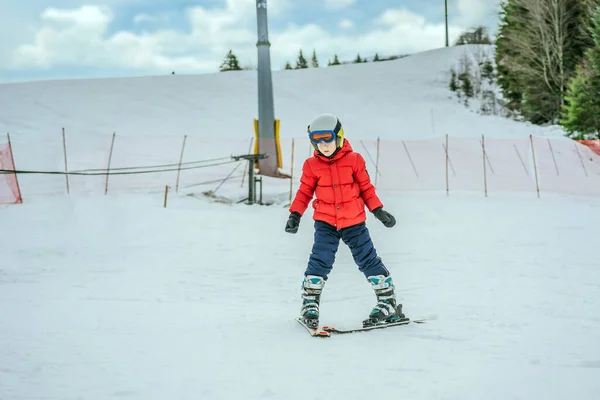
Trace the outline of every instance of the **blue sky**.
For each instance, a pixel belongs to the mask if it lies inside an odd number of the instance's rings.
[[[230,48],[240,59],[242,66],[256,67],[256,0],[106,0],[102,1],[88,0],[0,0],[2,7],[0,21],[0,82],[52,79],[151,75],[172,73],[214,73]],[[404,54],[444,47],[444,0],[267,0],[268,6],[272,69],[281,69],[287,60],[294,63],[301,48],[307,56],[315,49],[322,67],[336,54],[343,60],[353,59],[359,51],[362,56]],[[448,0],[451,42],[464,30],[474,26],[484,25],[494,34],[497,26],[497,6],[500,0]]]

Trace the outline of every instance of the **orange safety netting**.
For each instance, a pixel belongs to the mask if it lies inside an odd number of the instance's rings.
[[[579,140],[577,141],[587,146],[591,149],[597,154],[600,155],[600,140]]]
[[[21,203],[22,201],[17,179],[17,175],[13,173],[0,172],[0,204],[12,204]],[[0,170],[15,170],[10,144],[0,144]]]

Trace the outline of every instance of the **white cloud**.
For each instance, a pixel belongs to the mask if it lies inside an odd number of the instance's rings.
[[[109,34],[109,27],[114,19],[113,11],[105,6],[86,6],[69,10],[50,8],[41,14],[41,25],[30,43],[18,47],[11,54],[10,66],[14,68],[47,68],[57,66],[90,66],[104,68],[139,69],[161,72],[175,70],[180,73],[216,71],[228,50],[233,49],[240,59],[242,66],[256,65],[256,25],[255,0],[227,0],[224,8],[191,7],[185,13],[190,28],[185,30],[163,29],[137,34],[126,30]],[[383,12],[372,22],[375,29],[361,34],[349,29],[329,31],[316,24],[290,25],[283,30],[270,30],[272,65],[274,69],[282,68],[286,61],[294,62],[301,48],[307,56],[315,48],[323,66],[336,53],[342,60],[353,59],[358,51],[364,56],[410,53],[443,46],[445,30],[443,22],[436,24],[429,23],[424,17],[404,9],[391,9]],[[281,13],[291,4],[289,0],[269,0],[269,14],[274,15]],[[450,37],[456,37],[465,27],[450,26]],[[354,22],[343,18],[339,23],[340,27],[351,28]],[[156,17],[142,14],[137,17],[137,22],[144,22]]]
[[[11,67],[47,67],[57,65],[73,65],[155,69],[177,69],[201,71],[216,68],[229,46],[253,47],[256,39],[255,28],[244,22],[249,12],[254,11],[254,0],[228,0],[226,9],[207,10],[201,7],[190,8],[186,13],[192,32],[188,34],[167,30],[156,31],[151,33],[137,34],[125,31],[120,31],[112,35],[107,35],[108,28],[114,17],[109,8],[100,6],[85,6],[72,10],[61,10],[50,8],[44,11],[41,17],[42,26],[36,33],[33,43],[19,46],[12,55]]]
[[[348,7],[354,5],[356,2],[356,0],[325,0],[325,4],[328,8],[333,9],[340,9]]]
[[[294,63],[300,48],[305,49],[305,53],[310,49],[316,48],[321,64],[326,64],[324,59],[331,59],[335,53],[343,60],[352,60],[358,52],[363,56],[372,57],[377,51],[381,56],[411,53],[444,46],[445,38],[445,26],[443,21],[438,24],[428,23],[424,17],[404,9],[388,9],[381,14],[373,21],[376,29],[360,34],[350,34],[338,31],[332,34],[316,24],[300,26],[291,26],[283,32],[279,32],[274,35],[272,49],[276,60],[272,63],[276,66],[285,62],[282,58]],[[449,30],[450,37],[457,37],[464,28],[450,25]]]
[[[471,27],[477,24],[481,23],[481,21],[493,15],[493,13],[497,10],[500,0],[456,0],[456,5],[459,16],[456,22],[461,25],[465,25],[467,27]]]
[[[343,19],[339,21],[338,26],[343,29],[349,29],[353,28],[355,24],[354,23],[352,20],[347,19]]]

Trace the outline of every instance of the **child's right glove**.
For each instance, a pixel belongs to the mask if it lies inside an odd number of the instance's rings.
[[[384,226],[385,226],[389,228],[393,227],[396,223],[395,219],[391,214],[386,211],[384,211],[382,207],[379,207],[373,210],[373,212],[374,216],[384,224]]]
[[[287,233],[291,233],[293,234],[297,233],[300,221],[301,215],[297,212],[292,212],[290,215],[286,224],[285,230]]]

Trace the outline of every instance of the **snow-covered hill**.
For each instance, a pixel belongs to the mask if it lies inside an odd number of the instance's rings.
[[[64,127],[70,135],[117,134],[127,136],[181,136],[185,134],[198,137],[249,138],[253,136],[253,119],[257,117],[257,81],[256,70],[199,75],[173,75],[132,78],[75,80],[1,84],[0,89],[0,132],[10,132],[16,135],[56,135]],[[465,52],[472,55],[487,47],[476,45],[443,48],[416,54],[398,60],[376,63],[354,64],[315,69],[277,71],[273,73],[276,118],[281,119],[281,137],[303,136],[306,125],[314,115],[324,112],[336,113],[347,127],[349,137],[367,139],[379,136],[388,139],[409,139],[445,136],[479,136],[484,133],[504,136],[553,135],[561,134],[554,128],[540,128],[498,117],[485,117],[469,111],[452,99],[448,87],[450,70]]]
[[[548,146],[560,131],[477,114],[458,104],[447,89],[448,72],[468,47],[454,47],[417,54],[396,61],[274,73],[276,116],[281,120],[287,161],[292,137],[296,141],[294,189],[300,164],[310,154],[304,127],[316,113],[334,112],[343,120],[349,140],[365,157],[385,207],[399,222],[390,230],[369,215],[367,222],[378,253],[395,278],[399,299],[410,318],[428,318],[428,323],[323,339],[311,338],[294,320],[300,309],[300,285],[313,241],[311,209],[302,219],[298,235],[285,234],[289,180],[265,181],[265,192],[276,204],[270,207],[223,203],[189,194],[210,189],[232,200],[244,196],[248,182],[242,180],[244,164],[232,163],[214,169],[182,171],[180,193],[170,192],[167,209],[163,207],[163,187],[174,183],[176,173],[110,176],[108,195],[104,195],[105,176],[71,177],[71,195],[66,194],[64,176],[20,175],[25,203],[0,207],[0,400],[98,400],[335,399],[504,400],[508,399],[595,400],[600,396],[600,369],[597,234],[600,218],[598,198],[551,194],[544,190],[564,176],[580,189],[599,176],[596,158],[578,158],[577,147]],[[184,135],[188,135],[184,162],[247,153],[257,112],[255,71],[206,75],[38,82],[0,85],[0,131],[10,131],[18,169],[64,170],[61,128],[66,130],[69,169],[105,168],[113,132],[117,132],[112,167],[178,162]],[[375,303],[375,296],[342,243],[322,298],[322,323],[346,328],[359,324]],[[444,135],[451,136],[450,196],[445,192]],[[379,175],[374,170],[375,138],[382,137]],[[542,198],[535,196],[535,167],[542,171]],[[489,138],[489,159],[483,159],[479,137]],[[537,163],[530,156],[529,135],[535,136]],[[483,165],[489,179],[489,198],[483,195]],[[505,181],[502,172],[519,173],[517,181]],[[416,175],[436,185],[420,187]],[[516,187],[525,189],[523,194],[505,192]],[[233,178],[221,187],[221,180],[231,172]]]

